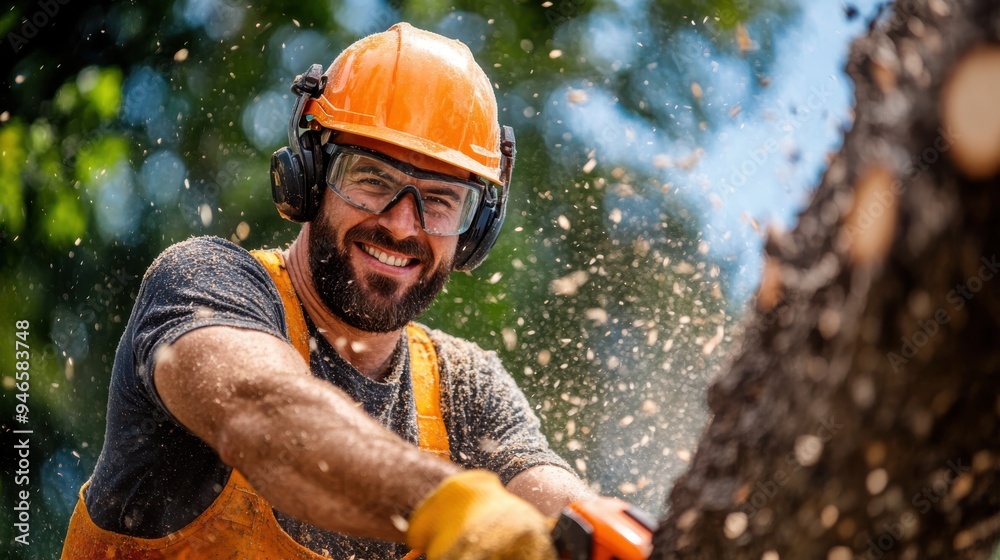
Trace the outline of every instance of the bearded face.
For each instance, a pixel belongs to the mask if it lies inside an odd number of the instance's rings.
[[[435,268],[432,248],[415,237],[400,240],[394,239],[385,229],[373,221],[362,221],[342,232],[335,228],[323,212],[311,223],[309,234],[309,264],[314,284],[321,300],[332,313],[347,324],[362,331],[382,333],[394,331],[402,328],[426,309],[444,286],[452,268],[452,259],[445,259]],[[400,279],[374,271],[357,261],[368,257],[377,259],[383,251],[409,256],[405,261],[395,260],[391,263],[402,267],[417,267],[421,270],[415,280],[404,282]]]

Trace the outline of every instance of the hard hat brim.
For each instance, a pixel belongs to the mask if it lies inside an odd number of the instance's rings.
[[[492,168],[484,165],[460,151],[445,147],[420,137],[391,129],[365,124],[338,122],[333,119],[324,119],[323,111],[317,107],[313,107],[311,112],[321,126],[337,131],[346,132],[389,143],[400,147],[449,164],[464,170],[498,185],[502,184],[499,174],[499,160],[496,167]],[[483,149],[481,158],[494,156],[490,151]]]

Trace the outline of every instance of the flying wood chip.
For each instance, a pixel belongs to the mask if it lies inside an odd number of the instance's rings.
[[[883,164],[876,164],[868,167],[861,175],[854,190],[854,205],[846,217],[841,233],[845,238],[849,256],[854,263],[864,265],[880,260],[887,254],[891,246],[896,227],[898,200],[894,187],[895,177],[891,170]]]
[[[750,36],[748,31],[744,24],[738,23],[735,30],[737,43],[740,55],[743,56],[749,51],[756,50],[756,47]]]
[[[698,82],[692,82],[691,87],[691,92],[695,100],[700,100],[703,95],[703,89]]]
[[[972,179],[979,180],[990,178],[1000,171],[1000,106],[997,102],[997,93],[1000,89],[1000,47],[991,46],[978,48],[965,55],[944,85],[941,97],[941,122],[954,139],[954,144],[948,152],[961,172]]]
[[[565,276],[551,281],[549,287],[551,292],[556,295],[567,296],[575,296],[578,292],[579,288],[585,284],[589,278],[589,274],[585,271],[576,271]]]
[[[870,64],[871,74],[874,82],[884,94],[889,94],[897,89],[898,82],[896,72],[890,66],[885,64],[877,59],[872,59]]]
[[[764,312],[768,312],[777,306],[783,295],[783,286],[780,263],[776,257],[768,256],[765,261],[761,284],[758,291],[757,298],[757,306],[760,311]]]

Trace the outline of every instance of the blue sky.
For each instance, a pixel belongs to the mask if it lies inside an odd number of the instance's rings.
[[[659,60],[641,55],[644,20],[629,15],[642,14],[645,2],[620,3],[618,10],[592,14],[587,23],[594,31],[585,35],[593,40],[588,49],[594,65],[614,71],[624,61],[633,64],[669,65],[664,55],[683,48],[681,63],[687,65],[687,76],[701,88],[701,110],[715,117],[706,134],[686,133],[698,126],[696,113],[681,101],[671,106],[671,99],[681,99],[692,83],[652,83],[643,94],[661,104],[665,100],[676,131],[657,130],[625,110],[615,98],[595,84],[568,82],[565,90],[555,92],[546,104],[547,122],[542,126],[549,142],[558,143],[567,130],[584,145],[594,146],[599,163],[608,167],[616,165],[658,174],[663,182],[673,184],[671,191],[699,210],[703,241],[708,243],[711,256],[736,262],[729,284],[736,308],[752,293],[760,279],[763,233],[768,225],[786,229],[794,227],[795,218],[825,170],[827,153],[839,149],[853,102],[853,86],[844,71],[850,41],[864,31],[877,6],[874,0],[853,2],[860,15],[850,20],[841,2],[801,2],[796,17],[772,36],[774,54],[767,72],[768,86],[758,87],[750,63],[735,54],[718,52],[696,20],[690,32],[677,33],[675,44],[654,49]],[[774,15],[765,14],[747,24],[751,40],[757,41],[771,30]],[[565,102],[568,91],[586,91],[586,101],[577,105]],[[677,165],[686,159],[695,165]],[[624,41],[629,34],[638,40]],[[659,76],[651,69],[651,80]]]

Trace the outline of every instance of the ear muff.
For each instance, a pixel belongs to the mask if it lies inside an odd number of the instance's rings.
[[[514,132],[510,126],[502,126],[500,147],[501,155],[501,176],[502,186],[498,188],[491,184],[488,188],[470,227],[459,239],[453,269],[463,271],[471,271],[480,265],[487,257],[497,240],[505,218],[507,197],[516,155]]]
[[[290,89],[297,97],[288,126],[289,146],[280,148],[271,157],[271,186],[272,198],[279,213],[286,219],[298,222],[311,221],[317,213],[323,193],[322,186],[325,164],[319,132],[308,130],[299,134],[305,103],[309,97],[318,97],[326,86],[326,79],[319,64],[313,64],[307,72],[296,77]]]

